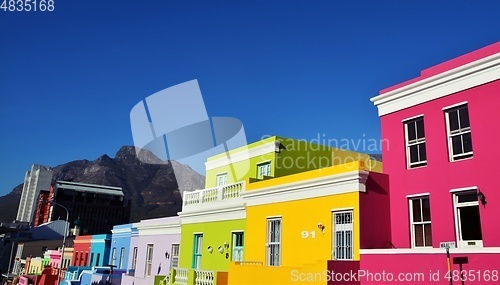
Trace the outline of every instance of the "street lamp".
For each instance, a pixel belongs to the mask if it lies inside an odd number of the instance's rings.
[[[68,209],[64,206],[51,200],[41,200],[42,203],[47,202],[51,204],[52,205],[56,205],[62,207],[66,212],[66,219],[63,237],[63,243],[62,247],[61,260],[59,266],[60,271],[59,274],[61,273],[64,259],[64,255],[66,239],[67,234],[68,230],[69,218],[69,213]]]

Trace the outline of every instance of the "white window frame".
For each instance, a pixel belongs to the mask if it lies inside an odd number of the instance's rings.
[[[176,268],[178,267],[179,263],[180,251],[180,244],[178,243],[173,243],[171,246],[171,255],[170,268]],[[174,260],[177,265],[177,266],[174,266]]]
[[[262,162],[257,164],[257,179],[263,179],[265,175],[266,176],[271,176],[272,174],[271,163],[270,159],[269,161]]]
[[[267,222],[267,234],[266,241],[267,239],[266,250],[266,262],[267,266],[280,266],[282,257],[282,248],[281,244],[282,238],[282,230],[283,226],[281,217],[276,217],[272,218],[268,218],[266,222]],[[278,235],[274,234],[274,240],[271,232],[272,229],[276,229],[277,222],[279,222]],[[273,257],[273,252],[276,257]],[[277,235],[278,239],[275,239]],[[277,253],[275,252],[277,248]]]
[[[147,244],[146,249],[146,254],[145,267],[144,276],[147,277],[151,276],[153,259],[154,244]]]
[[[454,154],[453,151],[453,147],[452,138],[456,136],[463,136],[464,134],[471,133],[470,120],[470,112],[469,115],[469,127],[461,128],[459,124],[459,129],[451,133],[450,126],[449,114],[452,112],[457,111],[461,109],[467,109],[467,113],[469,110],[467,101],[462,104],[458,104],[442,109],[445,113],[446,127],[447,133],[448,147],[449,159],[451,162],[474,157],[473,156],[473,145],[472,147],[472,151],[464,153]],[[458,122],[460,125],[460,118],[458,115]],[[462,138],[462,151],[463,149],[463,140]],[[471,146],[472,144],[472,136],[471,138]]]
[[[342,211],[332,211],[332,260],[353,260],[354,256],[354,210],[344,210]],[[344,235],[344,240],[347,241],[348,240],[350,245],[350,251],[346,241],[346,246],[342,250],[343,256],[338,256],[337,252],[339,247],[343,247],[338,244],[337,239],[337,232],[341,233],[346,234],[350,231],[350,238],[348,239]],[[342,224],[337,224],[336,219],[338,215],[345,215],[350,213],[350,223]]]
[[[421,116],[413,117],[403,121],[404,126],[405,138],[406,157],[407,163],[407,168],[409,169],[426,166],[427,164],[427,151],[425,160],[420,160],[415,162],[411,162],[411,156],[410,147],[417,146],[423,144],[426,149],[425,126],[424,127],[424,134],[423,138],[418,138],[418,134],[416,124],[417,121],[422,120],[422,123],[424,123],[424,119],[423,115],[419,115]],[[415,136],[417,138],[411,141],[409,139],[409,132],[408,130],[409,124],[415,124]],[[418,148],[419,154],[419,160],[420,158],[420,152]]]
[[[124,263],[125,259],[124,261],[125,253],[125,247],[121,247],[120,255],[119,264],[119,268],[122,269],[124,268]]]
[[[423,206],[422,208],[423,203],[422,199],[428,199],[430,205],[430,199],[429,195],[421,195],[419,196],[413,196],[408,199],[409,210],[410,222],[410,226],[411,244],[412,248],[432,248],[432,216],[430,216],[430,221],[423,221]],[[414,225],[424,225],[422,235],[423,233],[423,238],[424,246],[417,246],[416,244],[415,233]],[[420,213],[421,221],[419,222],[414,221],[413,210],[413,201],[414,201],[419,199],[420,203]],[[427,224],[431,226],[431,244],[426,246],[425,241],[425,225],[428,225]]]
[[[134,247],[133,249],[132,260],[131,269],[134,270],[136,269],[137,261],[138,251],[138,247]]]
[[[220,173],[216,175],[216,186],[223,186],[227,184],[228,173],[226,172],[222,173]]]
[[[117,265],[115,264],[116,262],[116,247],[113,247],[112,250],[112,256],[111,265]]]
[[[232,254],[231,261],[236,261],[240,262],[243,261],[244,247],[244,231],[233,231],[232,234]],[[236,246],[235,243],[235,239],[237,235],[242,235],[242,245],[240,246]]]
[[[459,208],[473,206],[479,206],[479,201],[477,200],[470,202],[458,202],[458,198],[460,195],[464,195],[468,193],[477,193],[477,188],[470,188],[466,190],[464,188],[460,191],[452,191],[453,199],[454,213],[455,223],[456,243],[459,248],[483,247],[483,240],[472,240],[464,241],[462,238],[460,223],[460,215]],[[481,218],[479,217],[480,220],[479,223],[481,222]],[[481,230],[482,232],[482,227]]]

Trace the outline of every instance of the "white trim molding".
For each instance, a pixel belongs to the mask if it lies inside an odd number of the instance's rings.
[[[242,205],[229,208],[226,207],[222,208],[211,208],[204,211],[187,212],[185,211],[177,213],[181,218],[183,224],[205,223],[209,222],[226,221],[233,220],[246,219],[246,210],[244,205]]]
[[[469,186],[471,187],[467,187],[457,188],[449,190],[450,193],[461,192],[475,190],[479,189],[478,188],[477,186]]]
[[[428,192],[426,192],[424,193],[411,194],[404,196],[407,198],[414,198],[426,196],[430,196],[430,193]]]
[[[151,223],[150,224],[142,225],[138,225],[139,236],[161,235],[171,235],[180,234],[181,232],[181,227],[180,223],[166,224],[159,223],[155,224]]]
[[[379,116],[381,116],[414,106],[419,104],[443,97],[457,92],[477,86],[500,79],[500,52],[452,69],[398,88],[379,95],[370,99],[378,108]]]
[[[342,207],[340,208],[335,208],[331,209],[331,212],[336,212],[349,211],[353,211],[354,209],[354,207]]]
[[[424,117],[424,114],[420,114],[418,115],[417,115],[407,118],[401,120],[402,123],[404,123],[408,121],[409,121],[422,117]]]
[[[275,153],[275,141],[271,141],[273,142],[266,143],[262,145],[255,147],[248,148],[248,146],[242,147],[244,148],[234,153],[231,151],[228,152],[228,156],[224,156],[213,160],[207,161],[205,164],[207,171],[241,161],[247,160],[251,158],[260,156],[269,153]]]
[[[299,200],[356,192],[365,192],[366,188],[365,184],[369,173],[365,171],[357,170],[344,173],[290,183],[286,183],[278,185],[248,191],[248,190],[243,191],[242,196],[247,206],[251,206],[290,201]]]
[[[444,107],[443,106],[442,111],[446,111],[446,110],[461,106],[469,103],[467,102],[469,101],[464,101],[459,103],[458,103]]]

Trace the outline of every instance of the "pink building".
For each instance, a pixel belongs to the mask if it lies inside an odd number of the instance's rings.
[[[500,284],[500,194],[496,166],[500,152],[500,127],[495,124],[500,121],[500,42],[488,46],[424,70],[418,77],[383,90],[372,100],[378,108],[381,122],[382,138],[390,143],[383,150],[384,172],[389,175],[391,223],[391,241],[394,248],[361,251],[361,268],[367,274],[361,284],[380,284],[385,282],[376,279],[386,273],[386,280],[392,276],[395,280],[419,284],[450,284],[446,274],[449,268],[445,248],[449,246],[452,282],[460,285],[463,279],[466,284]]]

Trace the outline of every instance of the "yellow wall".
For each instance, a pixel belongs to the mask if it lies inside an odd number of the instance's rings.
[[[253,264],[246,264],[240,265],[237,263],[231,263],[229,269],[229,285],[251,285],[255,284],[266,285],[300,284],[315,285],[325,285],[332,278],[328,275],[331,274],[327,269],[327,261],[322,261],[317,263],[300,267],[296,266],[275,266],[271,267]]]
[[[331,259],[332,245],[332,210],[339,209],[353,208],[354,227],[353,232],[354,260],[359,260],[359,192],[350,193],[310,199],[247,207],[247,230],[245,238],[245,261],[258,261],[266,263],[267,218],[281,216],[282,221],[281,266],[301,266],[305,264],[313,264]],[[323,234],[318,227],[318,223],[322,223],[325,227]],[[308,238],[303,238],[302,231],[308,232]]]
[[[245,238],[245,261],[258,261],[266,263],[267,219],[271,217],[282,217],[282,239],[281,266],[301,266],[305,264],[314,264],[320,261],[330,260],[332,251],[332,211],[349,209],[353,209],[353,234],[354,260],[359,260],[359,234],[360,230],[359,219],[359,193],[356,188],[354,192],[292,201],[288,201],[247,207],[247,230]],[[268,187],[301,181],[365,169],[365,162],[357,162],[348,163],[292,175],[251,183],[247,185],[247,190],[257,191],[264,190]],[[325,226],[324,233],[318,227],[319,222]],[[302,232],[308,232],[307,238],[303,238]]]

